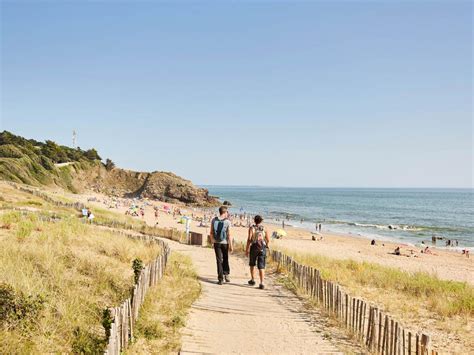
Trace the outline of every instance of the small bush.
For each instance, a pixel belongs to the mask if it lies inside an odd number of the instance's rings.
[[[8,224],[10,225],[15,224],[21,221],[22,216],[20,212],[16,211],[12,211],[12,212],[5,213],[1,215],[0,216],[0,222],[5,225]]]
[[[22,293],[24,292],[16,292],[13,287],[5,283],[0,283],[0,325],[6,328],[15,329],[15,328],[28,329],[33,325],[43,308],[44,304],[44,299],[40,296],[27,296]]]
[[[107,308],[103,310],[102,317],[102,325],[104,328],[106,335],[106,339],[108,340],[110,336],[111,328],[111,326],[113,322],[113,320],[110,309]]]
[[[110,159],[106,159],[105,167],[107,171],[113,170],[115,167],[115,163]]]
[[[73,333],[74,336],[72,344],[72,353],[77,354],[98,354],[102,353],[105,345],[104,341],[91,332],[84,330],[77,326]]]
[[[163,337],[164,333],[164,331],[160,323],[156,322],[157,323],[153,323],[145,325],[144,325],[141,331],[144,337],[148,340],[158,339]]]
[[[134,272],[134,280],[135,284],[138,282],[141,272],[144,268],[144,266],[142,260],[137,258],[138,259],[133,260],[132,267],[132,268]]]
[[[29,237],[34,229],[34,224],[29,220],[25,220],[20,222],[17,228],[16,233],[17,238],[21,240],[25,239],[25,238]]]

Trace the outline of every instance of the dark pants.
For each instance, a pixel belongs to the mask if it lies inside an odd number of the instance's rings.
[[[217,267],[218,279],[222,281],[224,277],[224,275],[229,275],[230,271],[228,256],[228,244],[226,244],[214,243],[214,247],[216,258]]]
[[[261,251],[258,250],[257,245],[253,244],[252,245],[250,249],[249,266],[253,267],[257,266],[258,269],[261,270],[265,269],[266,263],[266,249],[265,245]]]

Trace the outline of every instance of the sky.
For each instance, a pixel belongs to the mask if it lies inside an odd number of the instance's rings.
[[[64,145],[72,145],[72,131],[77,130],[77,143],[83,149],[95,147],[103,159],[110,158],[120,167],[143,171],[172,171],[198,184],[327,187],[473,187],[472,44],[472,24],[473,6],[469,1],[387,1],[253,2],[153,2],[1,1],[1,64],[0,129],[38,140],[50,139]]]

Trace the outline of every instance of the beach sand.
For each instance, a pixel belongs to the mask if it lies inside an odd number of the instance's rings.
[[[286,227],[287,236],[279,240],[272,240],[270,247],[275,246],[303,253],[316,254],[332,258],[344,260],[350,259],[361,262],[370,262],[410,272],[426,272],[442,279],[459,281],[474,284],[474,256],[467,258],[459,252],[430,248],[434,254],[425,254],[420,252],[421,248],[393,242],[377,241],[377,246],[372,246],[369,239],[353,235],[341,235],[333,233],[325,233],[324,226],[320,235],[303,229],[292,227]],[[156,221],[152,207],[157,206],[162,209],[164,205],[180,208],[184,215],[203,217],[203,210],[182,205],[166,203],[155,201],[148,201],[150,206],[145,207],[145,215],[143,219],[150,225],[154,225]],[[105,201],[110,201],[110,198],[99,194],[78,195],[68,194],[67,197],[84,202],[93,207],[107,208]],[[185,225],[178,223],[179,217],[159,210],[158,226],[164,228],[174,228],[185,231]],[[245,242],[247,237],[248,229],[244,227],[233,226],[231,231],[232,235],[237,242]],[[209,227],[199,227],[199,222],[192,220],[191,225],[191,231],[201,233],[206,237],[209,233]],[[271,233],[281,227],[267,222],[266,226]],[[111,210],[124,214],[128,207],[120,206]],[[392,255],[393,251],[399,245],[403,256]],[[323,236],[323,240],[313,241],[312,235]],[[87,202],[90,197],[96,198],[98,202]],[[414,250],[414,255],[409,251]]]

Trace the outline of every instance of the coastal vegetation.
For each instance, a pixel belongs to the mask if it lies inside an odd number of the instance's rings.
[[[144,265],[155,259],[162,249],[156,244],[130,238],[114,230],[87,224],[74,209],[58,206],[38,196],[34,196],[5,184],[0,184],[0,219],[0,347],[3,352],[10,354],[39,353],[102,353],[106,343],[106,326],[110,321],[105,311],[109,307],[117,305],[129,296],[139,264]],[[146,342],[159,336],[163,349],[175,349],[179,344],[179,329],[182,325],[187,310],[200,291],[199,285],[189,260],[177,255],[172,257],[166,276],[147,296],[146,306],[139,313],[144,319],[138,324],[137,335]],[[121,217],[129,224],[128,217],[98,212],[99,217],[108,221]],[[161,319],[162,325],[149,313],[160,307],[161,315],[170,317]],[[159,327],[160,333],[150,331]],[[137,221],[137,227],[144,222]]]
[[[137,241],[87,225],[75,217],[61,218],[54,222],[44,220],[35,213],[29,213],[25,215],[18,211],[3,213],[0,217],[0,268],[1,282],[0,291],[2,308],[6,314],[1,320],[1,348],[10,354],[18,353],[75,352],[98,352],[103,349],[105,342],[105,335],[101,325],[102,310],[118,303],[127,297],[129,290],[133,283],[132,261],[138,257],[145,262],[151,261],[161,251],[157,246]]]
[[[435,331],[439,340],[443,338],[447,341],[457,343],[460,349],[473,346],[472,341],[468,334],[473,324],[474,310],[474,288],[469,283],[439,279],[435,275],[424,272],[411,273],[395,268],[367,262],[359,262],[352,260],[345,260],[335,259],[315,254],[298,253],[287,249],[281,249],[282,252],[292,257],[301,264],[311,266],[321,271],[323,279],[334,281],[341,285],[353,296],[361,297],[379,306],[399,319],[408,324],[418,327],[425,327]],[[298,292],[296,285],[288,280],[281,280],[288,286]]]
[[[40,142],[33,139],[26,139],[6,131],[0,133],[0,179],[23,183],[31,185],[56,185],[74,191],[76,190],[73,183],[73,174],[78,170],[88,169],[100,162],[100,157],[95,149],[83,150],[79,147],[73,148],[62,146],[50,140],[44,142]],[[65,165],[68,163],[72,165]]]

